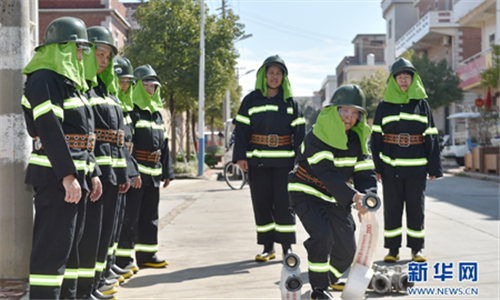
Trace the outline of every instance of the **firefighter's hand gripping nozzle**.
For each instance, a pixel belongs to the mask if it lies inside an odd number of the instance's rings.
[[[281,278],[279,286],[281,291],[282,298],[283,300],[287,299],[300,299],[301,295],[301,288],[303,283],[300,274],[300,268],[299,270],[300,260],[296,253],[289,253],[284,257],[283,262],[283,268],[281,274]]]

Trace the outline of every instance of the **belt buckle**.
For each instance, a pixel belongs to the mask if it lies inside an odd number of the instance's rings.
[[[87,136],[87,150],[92,151],[94,150],[96,138],[96,134],[92,133],[89,133]]]
[[[267,143],[268,147],[278,147],[279,145],[279,136],[276,134],[269,134]],[[274,144],[273,141],[273,137],[274,139]]]
[[[125,142],[125,134],[123,130],[118,130],[117,135],[117,142],[116,142],[118,147],[120,147],[120,148],[124,146]]]
[[[35,137],[33,140],[33,145],[35,150],[40,150],[42,148],[42,144],[40,139],[39,137]]]
[[[410,136],[410,134],[408,133],[400,133],[398,136],[398,145],[401,147],[409,147],[411,143]],[[408,140],[405,141],[407,142],[403,144],[401,142],[403,136],[404,137]]]

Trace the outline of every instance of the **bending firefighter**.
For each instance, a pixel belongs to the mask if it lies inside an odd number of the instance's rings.
[[[385,256],[384,261],[389,262],[396,262],[399,258],[399,250],[402,240],[402,219],[403,209],[406,204],[407,245],[411,250],[412,259],[417,262],[425,262],[426,258],[423,253],[425,232],[424,227],[424,210],[426,179],[428,173],[430,181],[442,175],[438,137],[438,131],[434,123],[430,107],[425,99],[427,96],[418,72],[408,60],[401,58],[393,63],[384,98],[378,105],[374,119],[371,146],[378,180],[382,179],[384,206],[384,247],[389,249],[389,253]]]
[[[256,256],[256,261],[264,262],[276,257],[274,243],[282,243],[283,256],[292,251],[290,246],[296,242],[295,216],[290,207],[286,188],[288,172],[293,168],[294,160],[305,131],[305,120],[296,101],[292,97],[291,87],[288,78],[288,72],[284,62],[279,55],[267,57],[257,74],[256,88],[243,99],[236,118],[235,139],[233,155],[233,159],[248,175],[257,233],[257,243],[264,246],[263,252]]]
[[[332,96],[332,103],[321,111],[312,130],[308,132],[300,149],[294,170],[290,172],[288,188],[291,205],[310,237],[303,243],[308,253],[309,279],[312,288],[311,299],[333,299],[328,290],[329,286],[335,290],[342,290],[344,285],[339,279],[351,264],[354,258],[356,247],[354,232],[355,225],[351,212],[353,203],[361,215],[367,212],[361,203],[366,191],[376,192],[376,180],[373,163],[367,148],[367,139],[370,133],[370,129],[366,122],[365,96],[358,86],[350,84],[339,87]]]

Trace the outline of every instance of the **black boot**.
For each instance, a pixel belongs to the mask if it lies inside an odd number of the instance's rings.
[[[384,262],[397,262],[400,258],[399,252],[399,248],[392,248],[388,251],[390,252],[384,257]]]
[[[288,254],[292,253],[292,248],[290,244],[282,244],[283,254],[283,258]]]
[[[312,292],[311,290],[310,299],[313,300],[330,300],[334,299],[332,295],[325,289],[313,288]]]
[[[261,262],[265,262],[269,260],[273,259],[277,256],[276,255],[274,248],[274,243],[270,244],[268,244],[264,245],[264,249],[262,253],[257,255],[255,258],[255,260]]]

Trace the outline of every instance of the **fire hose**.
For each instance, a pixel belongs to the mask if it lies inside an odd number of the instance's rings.
[[[361,215],[361,227],[357,251],[346,284],[340,298],[347,300],[354,300],[363,299],[365,292],[371,281],[374,273],[372,268],[373,262],[373,258],[377,244],[379,227],[376,212],[380,207],[381,203],[380,198],[375,194],[368,192],[363,199],[363,206],[367,209],[367,213]]]

